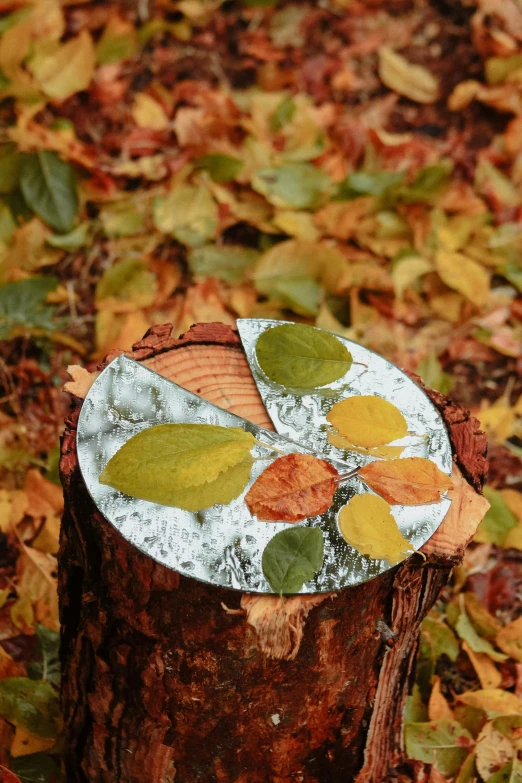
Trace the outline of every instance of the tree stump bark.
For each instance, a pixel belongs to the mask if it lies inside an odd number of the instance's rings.
[[[420,623],[436,600],[488,506],[479,493],[487,466],[485,437],[467,411],[436,392],[427,391],[445,419],[454,449],[454,485],[452,509],[439,529],[419,554],[368,583],[336,593],[287,598],[243,594],[191,580],[156,563],[128,544],[94,507],[82,480],[76,454],[76,422],[91,378],[81,369],[67,389],[76,395],[62,443],[61,473],[65,497],[59,564],[63,673],[62,700],[65,718],[68,782],[97,783],[215,783],[377,783],[385,780],[402,755],[402,709],[412,675]],[[199,324],[175,340],[170,325],[152,328],[129,355],[157,372],[218,405],[268,428],[272,427],[249,370],[237,333],[222,324]]]

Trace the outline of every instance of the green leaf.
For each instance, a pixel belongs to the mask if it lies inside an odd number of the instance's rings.
[[[349,199],[358,197],[362,195],[369,195],[379,197],[383,195],[388,189],[399,184],[404,180],[405,172],[394,172],[384,171],[371,173],[360,171],[348,175],[343,182],[339,184],[335,199]]]
[[[202,278],[215,277],[228,283],[238,284],[244,281],[246,271],[258,260],[260,255],[258,251],[238,245],[209,245],[194,249],[189,253],[188,261],[191,272],[196,276]]]
[[[35,629],[42,658],[42,662],[30,662],[27,668],[29,677],[34,680],[42,679],[47,681],[56,686],[60,684],[60,665],[58,656],[59,654],[60,634],[40,624],[36,624]]]
[[[405,704],[403,715],[403,719],[404,723],[421,722],[428,720],[428,709],[422,698],[422,694],[418,684],[414,683],[412,694],[407,697]]]
[[[12,759],[11,764],[12,769],[20,779],[21,783],[60,783],[63,779],[61,771],[52,759],[45,753],[36,753]]]
[[[332,190],[332,182],[329,176],[319,168],[309,163],[289,163],[278,167],[259,169],[255,172],[252,181],[252,188],[267,198],[267,200],[277,207],[296,209],[316,209],[327,199]]]
[[[269,542],[265,548],[262,558],[262,569],[265,577],[274,591],[280,594],[298,593],[305,582],[309,581],[322,568],[324,556],[324,538],[320,528],[295,527],[278,532]]]
[[[54,326],[52,320],[54,313],[54,308],[45,304],[45,300],[48,294],[56,288],[58,281],[55,277],[37,277],[10,283],[0,287],[0,339],[9,339],[14,331],[21,332],[25,329],[40,328],[51,330]]]
[[[508,656],[495,650],[491,643],[478,634],[469,617],[465,609],[464,596],[462,593],[459,597],[460,609],[457,620],[454,624],[455,630],[460,638],[467,643],[473,652],[487,654],[492,660],[500,662],[506,660]]]
[[[81,223],[71,231],[65,234],[55,234],[46,238],[46,242],[53,247],[69,251],[73,251],[88,244],[89,236],[89,223]]]
[[[62,160],[54,151],[46,150],[39,150],[24,158],[20,183],[24,198],[29,207],[50,226],[60,232],[68,232],[72,229],[78,210],[78,200],[73,169],[70,164]]]
[[[101,65],[116,63],[133,56],[137,47],[137,34],[135,29],[131,25],[114,16],[109,22],[96,46],[96,62]]]
[[[343,377],[350,369],[353,357],[340,340],[333,335],[305,324],[283,324],[269,329],[262,333],[256,342],[256,354],[259,365],[265,374],[273,381],[284,386],[302,389],[310,389],[329,384]]]
[[[405,726],[405,735],[406,753],[409,758],[433,764],[438,771],[447,776],[455,775],[470,751],[462,744],[472,744],[472,736],[457,721],[442,719],[427,723],[410,723]]]
[[[453,379],[451,375],[443,371],[436,353],[432,353],[420,361],[416,369],[417,374],[421,377],[424,382],[429,388],[434,389],[445,395],[449,394],[453,385]]]
[[[146,225],[146,217],[143,210],[133,204],[131,200],[126,199],[120,202],[110,205],[100,211],[100,219],[103,225],[104,233],[109,237],[121,237],[132,236],[143,232]]]
[[[131,303],[137,308],[149,306],[154,302],[157,292],[157,282],[154,274],[150,272],[145,261],[133,258],[128,258],[117,262],[103,274],[97,284],[95,298],[97,303],[113,297],[123,302]]]
[[[60,711],[58,695],[49,682],[42,680],[34,680],[24,677],[14,677],[0,681],[0,715],[12,723],[42,737],[54,737],[58,734]]]
[[[522,293],[522,265],[514,262],[509,262],[499,269],[497,272],[507,279],[518,291]]]
[[[487,779],[487,783],[522,783],[522,762],[516,757]]]
[[[296,104],[291,96],[285,96],[277,107],[271,116],[269,126],[272,133],[277,133],[291,121],[296,111]]]
[[[184,185],[173,191],[166,197],[159,197],[155,199],[153,208],[155,225],[160,231],[171,234],[180,242],[191,247],[196,247],[204,244],[213,237],[218,225],[218,208],[207,188],[203,186],[196,186]]]
[[[223,154],[206,154],[194,160],[193,163],[197,169],[206,169],[213,181],[217,183],[224,183],[233,181],[243,168],[243,161],[235,157]]]
[[[315,316],[319,311],[321,296],[321,288],[316,281],[308,278],[292,278],[290,279],[283,279],[276,282],[274,288],[274,293],[281,298],[282,305],[301,315],[310,316]]]
[[[453,168],[453,164],[449,161],[435,165],[426,167],[419,170],[410,184],[402,185],[395,190],[393,194],[397,199],[406,203],[417,203],[430,202],[439,196],[442,189],[448,184]]]
[[[517,519],[506,503],[501,493],[488,486],[484,487],[484,495],[491,505],[484,518],[481,522],[475,535],[474,540],[479,542],[496,544],[502,546],[508,532],[517,525]]]
[[[452,630],[442,620],[438,621],[435,617],[428,615],[423,622],[421,628],[420,651],[420,657],[425,658],[431,658],[435,661],[443,654],[447,655],[450,660],[456,662],[460,650],[458,642]]]
[[[11,211],[8,205],[0,200],[0,242],[8,243],[11,239],[17,227],[17,225],[14,219]]]
[[[253,435],[241,429],[204,424],[187,424],[175,423],[151,427],[130,438],[116,453],[108,463],[100,476],[100,482],[111,486],[129,495],[165,505],[183,508],[194,511],[219,503],[227,503],[239,495],[248,481],[252,462],[250,451],[254,444]]]
[[[23,156],[17,152],[17,145],[11,141],[0,145],[0,193],[11,193],[18,187],[20,179],[21,167]]]

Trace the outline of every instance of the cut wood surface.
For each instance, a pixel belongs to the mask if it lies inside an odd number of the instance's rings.
[[[127,543],[95,508],[83,483],[76,455],[76,425],[82,401],[93,379],[85,371],[75,370],[68,390],[76,397],[63,440],[61,470],[66,502],[60,549],[60,584],[63,678],[62,694],[68,750],[68,781],[211,783],[337,783],[385,781],[402,756],[401,714],[412,673],[420,623],[435,601],[488,506],[479,493],[487,467],[485,437],[467,411],[436,392],[427,392],[444,417],[454,450],[453,504],[443,524],[419,554],[368,583],[336,593],[287,598],[243,594],[192,580],[159,565]],[[236,332],[222,324],[198,324],[177,340],[170,325],[153,327],[128,356],[214,403],[269,429],[273,428],[256,388]],[[113,352],[99,369],[118,355]]]

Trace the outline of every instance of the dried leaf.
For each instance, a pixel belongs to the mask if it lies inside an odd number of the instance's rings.
[[[279,458],[269,465],[252,485],[245,497],[245,501],[251,513],[264,520],[295,522],[323,513],[331,506],[336,487],[337,470],[327,462],[307,454],[293,453]]]
[[[490,286],[490,280],[488,272],[478,263],[462,253],[439,250],[435,256],[435,262],[436,268],[442,280],[446,285],[462,294],[478,307],[484,306],[488,298]]]
[[[281,595],[299,592],[305,582],[309,581],[322,568],[324,556],[324,540],[322,532],[319,528],[297,527],[278,532],[269,542],[265,548],[262,558],[262,565],[263,573],[273,590]]]
[[[449,777],[455,774],[462,764],[468,753],[473,741],[471,734],[456,721],[442,719],[436,722],[426,723],[411,723],[405,726],[405,740],[407,756],[429,764],[433,764],[438,771]]]
[[[386,501],[379,497],[367,493],[362,495],[355,495],[346,506],[341,509],[338,520],[339,528],[343,537],[351,546],[362,554],[374,559],[386,559],[390,564],[394,565],[402,560],[414,551],[410,543],[402,534],[398,527],[390,506]]]
[[[145,93],[138,93],[135,98],[132,110],[132,116],[138,127],[156,130],[165,130],[168,126],[169,120],[161,104],[151,96]]]
[[[372,448],[390,443],[392,441],[405,437],[408,431],[406,420],[396,406],[381,397],[366,395],[350,397],[335,404],[327,415],[327,419],[346,440],[355,445],[365,448]]]
[[[509,623],[503,628],[499,632],[496,638],[496,645],[505,653],[515,660],[522,663],[522,617],[520,617]]]
[[[108,462],[100,476],[100,482],[127,494],[157,503],[185,508],[194,511],[219,503],[227,503],[240,494],[249,478],[252,461],[250,451],[255,442],[253,436],[241,429],[204,424],[165,424],[148,428],[129,439]]]
[[[54,737],[41,737],[19,726],[15,728],[15,733],[10,750],[10,754],[12,758],[17,758],[49,750],[57,743]],[[3,783],[8,783],[4,777]]]
[[[411,63],[402,56],[387,46],[382,46],[379,51],[379,75],[383,83],[388,87],[416,102],[426,104],[433,103],[439,98],[439,82],[425,67]]]
[[[94,72],[95,60],[95,54],[93,42],[91,36],[87,30],[82,30],[78,36],[69,40],[64,44],[53,49],[49,53],[44,47],[31,59],[29,67],[44,92],[53,99],[63,100],[89,87]]]
[[[452,483],[449,477],[444,473],[430,460],[417,457],[410,457],[402,459],[381,462],[375,461],[359,469],[358,475],[372,489],[390,503],[412,505],[439,502],[442,494],[452,487]]]
[[[515,751],[510,741],[496,728],[492,722],[488,722],[483,728],[478,736],[475,750],[476,758],[476,767],[483,780],[489,781],[492,774],[498,770],[514,757]]]
[[[470,692],[466,692],[458,696],[458,700],[477,709],[482,710],[490,717],[494,718],[501,715],[505,716],[518,715],[522,715],[522,701],[514,694],[504,690],[491,688]]]
[[[256,344],[256,356],[260,366],[269,379],[284,386],[302,389],[311,389],[329,384],[345,376],[352,364],[352,356],[342,342],[332,335],[304,324],[285,324],[265,330],[259,337]]]
[[[468,656],[479,679],[482,689],[498,688],[502,680],[502,675],[489,656],[485,653],[478,653],[473,651],[468,644],[464,640],[462,648]]]
[[[119,261],[105,271],[99,280],[96,287],[95,299],[98,309],[108,309],[114,312],[129,312],[149,306],[154,303],[157,293],[157,283],[155,275],[150,271],[147,264],[142,259],[128,258]]]
[[[435,677],[433,683],[428,705],[428,713],[430,721],[435,721],[446,718],[453,719],[454,717],[453,713],[446,699],[441,691],[440,677]]]

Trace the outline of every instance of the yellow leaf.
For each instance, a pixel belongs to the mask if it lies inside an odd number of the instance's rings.
[[[4,533],[10,532],[22,519],[25,513],[28,503],[28,499],[24,491],[16,490],[12,490],[0,489],[0,531]]]
[[[394,459],[399,458],[404,450],[405,446],[380,446],[369,448],[358,447],[353,445],[336,430],[331,430],[326,434],[331,445],[342,450],[347,450],[382,459]]]
[[[282,210],[275,213],[273,220],[274,225],[279,229],[292,237],[309,242],[314,242],[319,239],[320,233],[315,226],[312,215],[310,213],[287,210]]]
[[[428,104],[436,101],[439,96],[439,82],[425,67],[413,64],[387,46],[379,48],[379,75],[383,83],[388,87],[416,102]]]
[[[509,739],[496,728],[492,722],[488,722],[482,729],[478,737],[475,751],[476,755],[476,763],[477,769],[482,779],[486,781],[490,780],[492,775],[513,758],[515,751]]]
[[[467,692],[458,696],[458,700],[468,705],[492,715],[517,715],[522,714],[522,701],[514,694],[510,692],[496,688],[489,688],[471,692]]]
[[[23,594],[10,608],[10,614],[11,620],[16,627],[25,632],[28,629],[32,628],[35,620],[32,606],[30,598]]]
[[[406,436],[408,429],[405,418],[395,405],[380,397],[368,395],[361,395],[348,398],[334,405],[327,416],[327,420],[338,430],[339,434],[355,445],[367,448],[384,445]]]
[[[46,517],[44,525],[37,536],[32,543],[32,547],[43,553],[57,554],[59,547],[59,539],[61,519],[58,515],[51,514]]]
[[[50,750],[56,744],[56,739],[47,737],[40,737],[19,726],[16,726],[13,740],[10,751],[11,756],[15,758],[31,754]]]
[[[452,483],[449,477],[439,469],[435,463],[427,459],[416,457],[409,457],[404,459],[392,460],[382,462],[376,461],[369,464],[359,470],[359,476],[368,486],[390,503],[412,505],[439,502],[441,498],[441,494],[452,487]]]
[[[522,550],[522,493],[512,489],[502,489],[500,493],[510,510],[517,518],[518,524],[509,530],[503,542],[503,549],[513,548]]]
[[[161,104],[149,95],[145,93],[137,93],[132,109],[132,116],[138,127],[156,130],[162,130],[168,127],[169,120]]]
[[[435,260],[436,268],[443,282],[449,287],[466,297],[478,307],[482,307],[488,299],[490,284],[489,273],[479,264],[461,253],[440,250],[436,253]]]
[[[500,404],[477,412],[476,415],[480,422],[481,427],[489,436],[497,441],[501,442],[507,439],[511,436],[515,420],[515,415],[513,409]]]
[[[440,681],[440,677],[435,677],[428,705],[428,714],[430,722],[445,718],[454,719],[453,711],[451,709],[446,699],[441,692]]]
[[[79,35],[61,46],[56,50],[49,52],[43,51],[34,56],[30,64],[31,71],[40,84],[43,91],[52,98],[63,100],[88,87],[93,75],[95,63],[95,54],[93,42],[90,33],[83,29]]]
[[[414,551],[409,541],[403,537],[392,514],[390,505],[382,498],[369,494],[354,496],[347,505],[340,510],[338,521],[340,530],[343,537],[349,544],[362,554],[374,559],[385,559],[393,565],[403,560],[406,556]]]
[[[498,633],[496,641],[497,646],[505,653],[518,662],[522,663],[522,617],[519,618],[509,623]]]
[[[432,264],[421,256],[413,255],[406,256],[393,263],[391,272],[395,293],[398,298],[402,299],[405,290],[413,284],[418,278],[432,270]]]
[[[502,676],[489,656],[485,653],[478,653],[473,651],[466,642],[462,642],[462,648],[468,656],[473,666],[483,689],[495,689],[499,687],[502,680]]]

